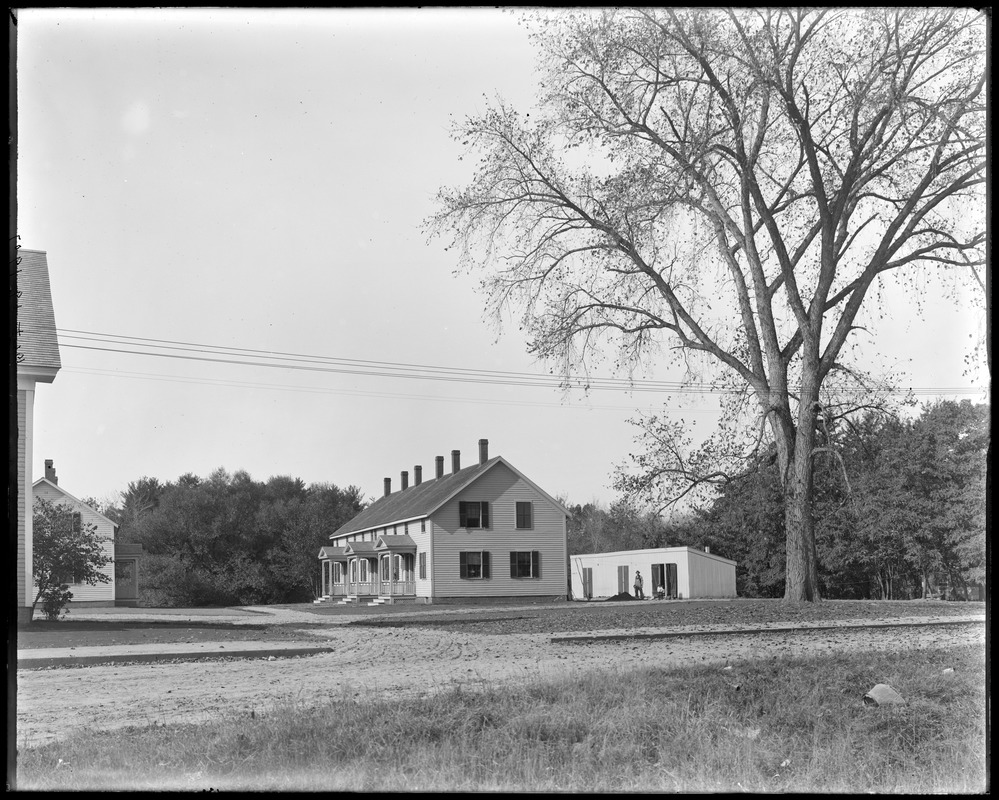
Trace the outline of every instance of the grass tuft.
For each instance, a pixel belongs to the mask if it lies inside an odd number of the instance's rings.
[[[846,654],[740,662],[725,670],[710,665],[671,670],[657,668],[587,673],[566,679],[449,690],[414,699],[381,696],[335,699],[319,705],[287,704],[267,714],[196,725],[160,726],[86,734],[18,754],[18,788],[35,790],[162,789],[401,791],[565,791],[981,793],[986,787],[984,651],[970,646],[910,652]],[[878,682],[890,683],[905,699],[903,706],[865,706],[862,695]]]

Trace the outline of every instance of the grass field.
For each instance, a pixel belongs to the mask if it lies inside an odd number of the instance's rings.
[[[985,648],[964,645],[915,650],[837,654],[800,658],[762,656],[722,666],[620,668],[557,678],[455,689],[403,701],[381,692],[278,707],[265,714],[241,715],[198,725],[170,725],[78,734],[64,741],[23,751],[18,756],[18,788],[33,790],[131,789],[226,790],[679,792],[982,793],[987,787]],[[484,610],[477,618],[484,626],[533,625],[574,631],[571,607],[564,607],[528,621]],[[902,705],[868,706],[863,695],[876,683],[888,683],[904,697]],[[636,623],[656,610],[617,606],[617,627]],[[766,606],[750,603],[727,612],[719,606],[692,614],[756,616]],[[881,606],[883,618],[898,617],[897,609]],[[963,614],[984,610],[960,603]]]

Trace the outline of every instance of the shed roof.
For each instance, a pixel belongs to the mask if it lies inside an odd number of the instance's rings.
[[[46,255],[43,251],[20,249],[18,253],[19,262],[17,266],[17,343],[18,365],[20,369],[31,369],[40,368],[54,371],[60,369],[61,365]]]

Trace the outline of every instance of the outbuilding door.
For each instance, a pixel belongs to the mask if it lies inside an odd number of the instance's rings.
[[[115,599],[116,603],[128,604],[135,603],[138,598],[138,558],[115,558]]]
[[[584,567],[582,570],[582,585],[584,598],[588,600],[593,598],[593,579],[592,574],[594,570],[590,567]]]
[[[627,565],[622,565],[617,567],[618,579],[618,594],[629,592],[628,577],[629,570]]]
[[[653,585],[652,592],[656,593],[659,587],[664,587],[664,594],[666,598],[675,598],[677,595],[677,568],[676,564],[653,564],[651,573]]]

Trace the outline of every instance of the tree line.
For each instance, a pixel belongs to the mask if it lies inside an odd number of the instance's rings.
[[[341,488],[329,483],[305,484],[301,479],[278,475],[262,483],[242,470],[230,473],[220,467],[204,479],[189,473],[167,484],[146,476],[130,483],[117,503],[105,504],[99,509],[118,525],[118,541],[142,544],[144,553],[140,569],[140,603],[145,606],[191,607],[307,602],[320,595],[318,554],[332,532],[358,513],[366,504],[359,487]]]
[[[946,401],[923,407],[916,418],[908,420],[872,411],[823,433],[825,449],[815,464],[815,522],[819,585],[823,598],[892,599],[968,596],[968,588],[985,584],[986,484],[989,417],[988,405]],[[596,504],[570,506],[569,530],[570,552],[579,553],[684,545],[711,548],[711,552],[737,561],[737,594],[752,597],[784,597],[786,576],[784,514],[777,462],[762,455],[747,476],[728,482],[713,500],[679,520],[669,521],[624,499],[605,509]]]
[[[911,420],[875,411],[822,428],[823,449],[814,462],[815,520],[819,588],[823,597],[890,599],[967,595],[967,589],[985,582],[986,489],[989,418],[988,405],[946,401],[926,406]],[[118,541],[142,544],[140,604],[155,607],[215,606],[307,602],[320,595],[318,553],[331,533],[362,510],[366,503],[360,489],[279,476],[257,482],[245,471],[230,473],[220,468],[204,479],[189,473],[167,484],[146,476],[133,482],[112,502],[87,501],[117,524]],[[737,562],[737,593],[747,597],[783,597],[786,583],[785,514],[776,458],[760,455],[751,472],[726,483],[710,501],[671,521],[624,494],[612,505],[564,503],[570,512],[567,528],[569,552],[575,554],[683,545],[704,548]],[[36,566],[36,580],[58,593],[64,572],[94,567],[83,555],[77,561]],[[45,530],[59,536],[75,529],[52,509],[35,509],[40,554]],[[72,548],[55,538],[52,553],[91,552],[94,544]]]

